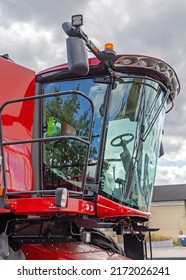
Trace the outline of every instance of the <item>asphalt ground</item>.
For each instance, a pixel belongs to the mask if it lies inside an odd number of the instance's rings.
[[[164,247],[158,248],[152,248],[152,259],[155,260],[186,260],[186,246],[181,246],[181,245],[179,246]],[[150,248],[147,248],[147,254],[146,259],[149,260],[151,259]],[[123,243],[121,242],[119,244],[123,249]]]
[[[167,259],[167,260],[171,259],[180,260],[186,260],[186,246],[172,246],[174,247],[158,248],[152,248],[152,259]],[[150,252],[151,251],[147,250],[147,259],[150,259]]]

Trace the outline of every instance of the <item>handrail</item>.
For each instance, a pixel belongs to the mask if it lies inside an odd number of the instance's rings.
[[[4,199],[9,195],[11,196],[25,194],[46,194],[50,193],[56,190],[48,190],[21,192],[8,192],[7,190],[6,173],[5,165],[4,148],[6,146],[18,144],[37,143],[43,143],[58,140],[60,141],[68,139],[71,140],[76,140],[83,143],[88,146],[87,147],[87,151],[85,157],[85,162],[84,166],[85,166],[82,178],[82,192],[77,193],[83,195],[83,191],[85,183],[86,172],[86,168],[88,163],[88,159],[90,148],[91,139],[93,127],[94,107],[93,101],[86,95],[83,92],[75,90],[68,90],[70,91],[65,91],[46,94],[32,96],[21,98],[9,100],[3,103],[0,107],[0,147],[2,159],[2,164],[1,162],[3,177],[3,183],[5,188],[5,192]],[[91,111],[90,126],[87,138],[88,140],[83,139],[83,137],[73,136],[57,136],[44,138],[44,137],[35,138],[15,141],[4,141],[3,138],[3,130],[2,117],[3,109],[10,104],[11,104],[28,101],[32,101],[39,100],[51,97],[54,97],[68,95],[70,94],[76,94],[81,96],[88,100],[89,103],[91,108]],[[71,190],[70,193],[72,192]]]

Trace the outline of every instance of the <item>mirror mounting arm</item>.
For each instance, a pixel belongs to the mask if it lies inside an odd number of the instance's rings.
[[[100,61],[104,63],[107,69],[109,68],[108,66],[109,62],[114,61],[115,61],[116,57],[116,53],[114,50],[110,49],[105,49],[104,51],[100,51],[96,46],[88,37],[82,30],[80,26],[76,27],[71,24],[73,23],[68,22],[64,22],[62,25],[62,27],[65,33],[70,37],[74,37],[82,39],[85,43],[87,47]]]

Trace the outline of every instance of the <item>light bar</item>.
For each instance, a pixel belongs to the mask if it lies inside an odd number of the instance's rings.
[[[175,72],[168,64],[163,61],[156,58],[144,56],[132,55],[125,55],[120,57],[115,61],[114,66],[117,67],[128,67],[132,68],[133,67],[137,69],[139,68],[143,69],[147,69],[155,71],[165,77],[165,79],[169,81],[169,84],[172,98],[174,98],[178,94],[180,90],[180,86],[179,81]],[[164,78],[162,82],[164,83]]]

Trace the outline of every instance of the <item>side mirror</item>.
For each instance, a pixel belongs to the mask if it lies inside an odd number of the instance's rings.
[[[86,76],[87,75],[89,71],[89,67],[88,58],[86,47],[84,40],[81,39],[77,37],[69,37],[66,39],[67,47],[67,56],[69,67],[69,69],[72,73],[77,74],[82,76]]]

